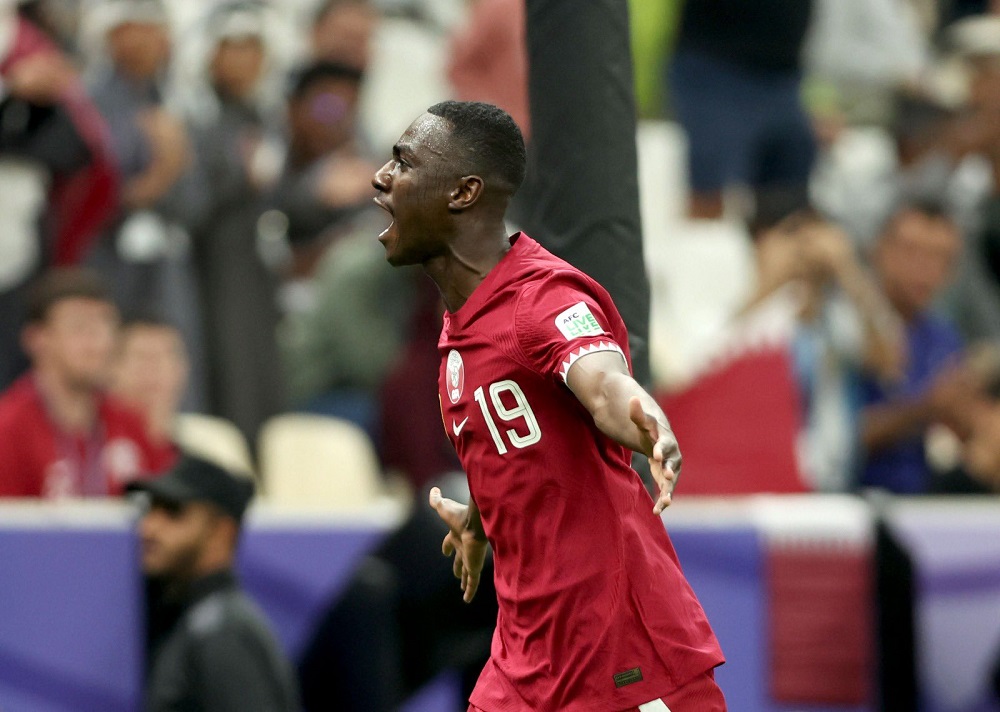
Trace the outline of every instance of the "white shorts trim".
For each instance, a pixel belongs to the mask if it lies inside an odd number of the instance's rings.
[[[670,712],[670,711],[666,704],[661,699],[657,699],[638,706],[639,712]]]

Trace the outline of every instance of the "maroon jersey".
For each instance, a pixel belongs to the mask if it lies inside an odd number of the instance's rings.
[[[460,457],[494,554],[499,615],[490,658],[471,697],[472,704],[487,712],[627,710],[665,695],[724,660],[701,606],[683,575],[661,520],[652,512],[653,502],[630,464],[630,451],[600,433],[589,414],[565,384],[566,374],[579,357],[597,351],[616,351],[630,366],[625,327],[608,293],[589,277],[552,255],[523,233],[512,237],[512,248],[456,313],[446,313],[439,345],[442,360],[439,383],[444,425]]]

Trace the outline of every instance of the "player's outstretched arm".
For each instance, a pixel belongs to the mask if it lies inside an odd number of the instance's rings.
[[[469,505],[464,505],[454,500],[443,497],[439,488],[433,486],[429,495],[429,504],[450,528],[442,543],[442,553],[446,556],[454,555],[453,570],[455,577],[461,581],[461,588],[464,593],[463,600],[467,603],[471,602],[476,594],[485,560],[488,544],[477,505],[471,497]]]
[[[593,417],[596,425],[603,433],[620,444],[649,457],[652,474],[660,491],[653,512],[658,514],[670,504],[674,487],[681,468],[681,456],[678,445],[665,414],[655,401],[631,376],[623,359],[616,352],[596,352],[581,358],[574,363],[567,374],[567,385]]]

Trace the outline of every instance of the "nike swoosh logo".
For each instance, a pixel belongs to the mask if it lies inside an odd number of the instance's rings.
[[[469,418],[468,416],[459,423],[455,423],[453,419],[453,431],[455,436],[458,437],[465,425]]]

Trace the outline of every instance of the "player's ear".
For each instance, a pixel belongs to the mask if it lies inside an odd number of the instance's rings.
[[[467,209],[475,204],[480,198],[484,190],[484,182],[481,177],[474,175],[462,176],[460,183],[450,193],[449,209],[458,211]]]

